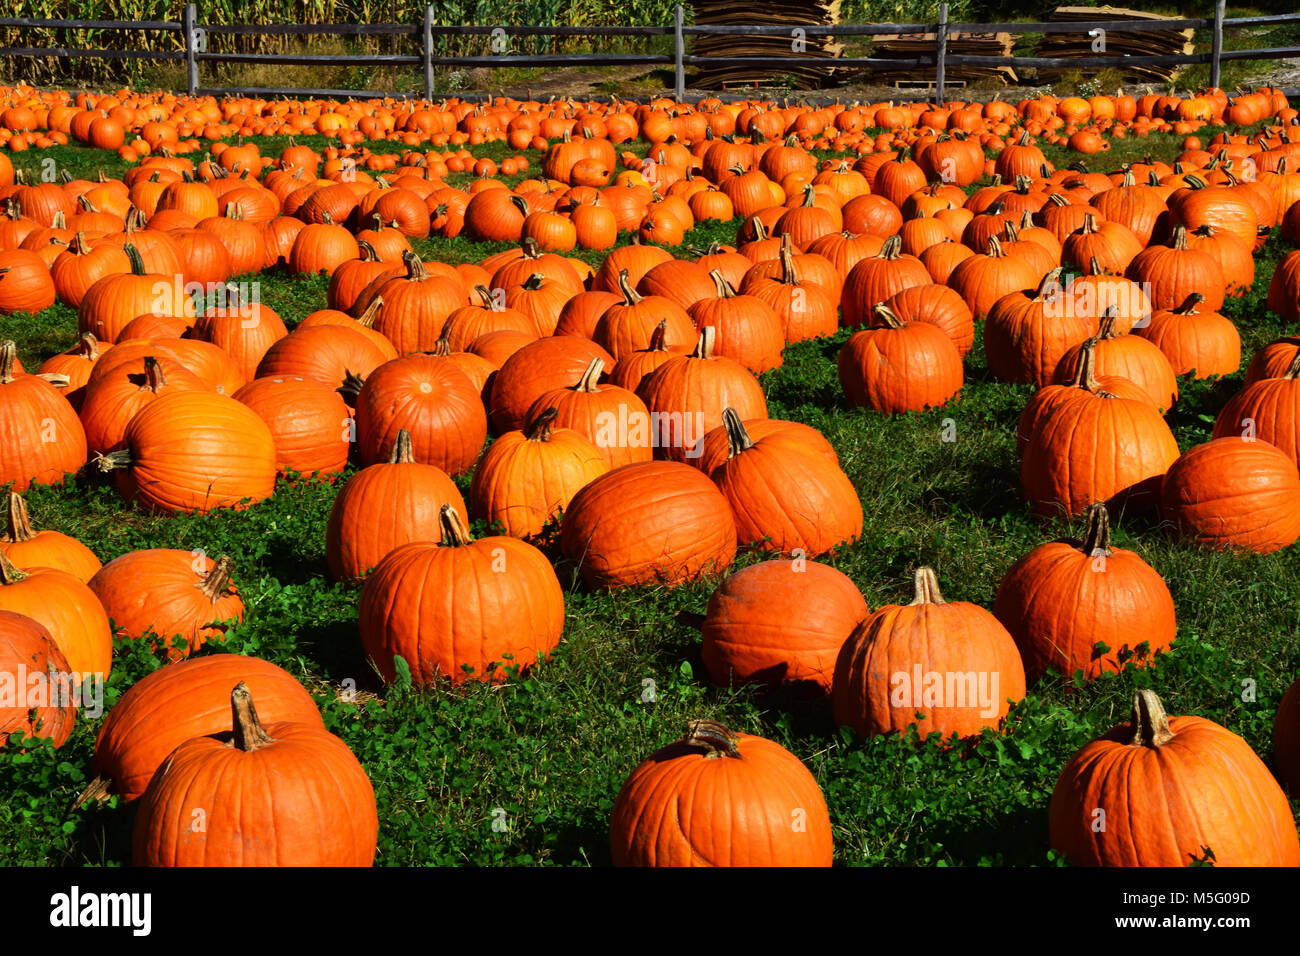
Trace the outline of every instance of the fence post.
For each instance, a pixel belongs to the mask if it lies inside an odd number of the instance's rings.
[[[188,3],[183,7],[182,25],[186,58],[187,93],[191,97],[195,96],[198,85],[198,63],[196,57],[195,41],[196,19],[196,4]]]
[[[423,57],[424,99],[431,102],[434,92],[433,55],[433,35],[432,31],[434,18],[433,7],[427,4],[424,10],[422,52]]]
[[[1220,84],[1220,63],[1222,48],[1223,20],[1224,22],[1226,0],[1216,0],[1215,6],[1211,58],[1211,71],[1210,84],[1211,88],[1218,88]]]
[[[936,75],[935,104],[939,107],[944,101],[944,95],[946,64],[946,52],[948,29],[948,3],[941,3],[939,7],[939,17],[936,32]]]
[[[685,82],[683,58],[684,54],[684,36],[683,32],[684,16],[684,9],[681,4],[677,4],[674,9],[674,83],[675,97],[680,103],[685,97]]]

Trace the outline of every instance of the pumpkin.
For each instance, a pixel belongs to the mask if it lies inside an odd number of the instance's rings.
[[[708,474],[732,506],[741,545],[753,542],[762,550],[813,558],[857,539],[862,532],[863,512],[856,490],[842,470],[801,439],[777,432],[752,440],[734,409],[728,408],[723,411],[723,427],[728,438],[729,457]]]
[[[344,470],[356,428],[355,423],[344,400],[337,390],[317,381],[296,377],[275,376],[255,379],[238,390],[232,397],[253,411],[267,425],[275,445],[277,474],[288,474],[336,476]]]
[[[959,294],[947,286],[935,285],[924,285],[907,288],[893,295],[880,304],[905,324],[916,322],[925,322],[936,326],[949,335],[961,356],[965,356],[974,345],[974,323],[971,311]]]
[[[550,407],[556,409],[554,427],[575,430],[593,443],[612,468],[638,461],[652,461],[653,451],[649,430],[650,414],[643,401],[631,390],[613,385],[599,385],[604,362],[595,357],[574,386],[544,392],[530,407],[527,417],[531,422]]]
[[[1022,700],[1026,689],[1024,669],[1014,641],[998,619],[977,604],[944,601],[933,569],[923,566],[915,572],[915,598],[909,606],[889,605],[879,609],[856,627],[839,652],[832,685],[832,705],[837,725],[852,727],[861,736],[904,732],[914,722],[922,739],[936,730],[945,740],[954,734],[963,738],[976,736],[985,728],[997,728],[1013,703]]]
[[[85,431],[88,450],[97,454],[105,454],[123,448],[128,424],[137,413],[162,395],[181,390],[206,390],[206,386],[199,378],[177,363],[171,355],[163,353],[163,362],[148,354],[140,361],[125,362],[110,370],[107,361],[101,369],[101,375],[88,385],[79,418]],[[118,355],[133,346],[128,343]]]
[[[538,536],[546,525],[567,509],[572,497],[590,481],[608,471],[610,466],[595,444],[576,430],[555,427],[556,408],[549,407],[537,413],[523,430],[503,433],[490,447],[475,471],[470,491],[470,502],[475,513],[490,521],[499,523],[507,535],[524,538]]]
[[[123,248],[131,264],[130,272],[108,274],[96,281],[86,292],[78,309],[78,324],[80,332],[92,332],[101,342],[116,343],[124,327],[138,316],[149,313],[193,319],[195,314],[194,299],[185,293],[179,276],[147,272],[143,258],[133,244],[127,243]]]
[[[643,295],[629,286],[627,273],[624,269],[617,277],[622,298],[608,307],[601,315],[591,335],[592,340],[606,350],[616,361],[627,354],[645,348],[660,321],[665,323],[665,342],[668,347],[687,346],[694,342],[698,334],[695,323],[682,305],[673,299],[656,294]],[[657,269],[680,264],[675,262],[658,265],[648,273],[647,278]],[[711,279],[709,285],[711,296],[718,294]]]
[[[1178,443],[1157,408],[1149,402],[1094,388],[1090,367],[1080,363],[1086,369],[1062,395],[1062,399],[1036,417],[1022,450],[1021,477],[1023,493],[1038,515],[1077,515],[1096,502],[1126,502],[1135,509],[1154,505],[1164,475],[1178,457]]]
[[[1114,315],[1108,312],[1101,320],[1099,332],[1088,340],[1094,350],[1095,370],[1098,376],[1114,376],[1126,378],[1138,386],[1147,394],[1154,405],[1163,411],[1172,408],[1178,397],[1177,379],[1172,366],[1161,350],[1140,336],[1120,333],[1117,329]],[[1055,379],[1058,383],[1068,383],[1076,366],[1083,343],[1068,350],[1058,363]]]
[[[643,376],[636,390],[651,413],[651,441],[653,446],[664,450],[660,454],[675,461],[688,460],[699,455],[698,446],[706,433],[722,424],[722,411],[728,407],[734,408],[743,420],[767,417],[767,406],[761,387],[752,373],[733,360],[714,354],[715,326],[702,328],[695,350],[688,356],[673,356]]]
[[[77,345],[67,351],[50,357],[40,367],[38,372],[67,377],[67,385],[62,387],[62,393],[75,410],[80,410],[84,396],[85,388],[95,364],[103,353],[113,347],[109,345],[101,345],[91,333],[82,333]]]
[[[242,509],[271,495],[276,477],[276,451],[271,431],[254,412],[232,398],[204,391],[184,389],[159,395],[131,419],[124,436],[124,449],[95,457],[95,465],[102,471],[121,470],[118,487],[123,496],[159,512],[204,513],[223,507]]]
[[[1235,374],[1241,365],[1241,340],[1235,324],[1216,311],[1199,309],[1205,298],[1199,293],[1194,293],[1175,309],[1154,311],[1147,325],[1133,329],[1134,333],[1156,345],[1167,358],[1177,375],[1190,374],[1197,379]]]
[[[525,671],[558,646],[564,622],[564,594],[548,559],[531,545],[511,537],[494,536],[472,540],[462,518],[452,505],[443,505],[440,514],[442,545],[419,540],[396,548],[383,559],[363,585],[360,601],[360,627],[364,651],[387,683],[396,679],[395,655],[404,658],[413,681],[420,686],[445,677],[455,684],[470,680],[504,681],[511,664]]]
[[[1050,382],[1063,357],[1073,346],[1083,343],[1097,330],[1089,316],[1076,313],[1060,287],[1061,268],[1048,272],[1035,292],[1019,291],[1010,293],[995,302],[989,310],[985,324],[985,350],[990,373],[1000,381],[1044,385]]]
[[[596,343],[573,336],[560,336],[539,339],[523,346],[506,360],[492,381],[488,413],[492,428],[498,434],[522,428],[529,409],[541,394],[564,387],[579,379],[592,360],[599,357],[608,368],[614,365],[612,357]]]
[[[733,732],[714,720],[692,720],[683,739],[653,754],[628,776],[615,801],[610,824],[611,857],[616,866],[830,866],[834,852],[829,813],[816,780],[799,759],[776,743],[765,738]]]
[[[781,685],[805,683],[819,693],[830,692],[837,653],[857,625],[870,614],[865,599],[849,577],[828,565],[801,558],[766,560],[729,575],[711,595],[701,628],[703,642],[702,659],[713,682],[723,687],[752,682],[773,689]],[[798,606],[802,612],[796,617],[782,613],[782,609]]]
[[[111,792],[119,794],[126,803],[140,798],[156,771],[174,749],[191,738],[220,733],[229,716],[231,681],[243,681],[257,694],[263,713],[270,722],[291,721],[324,727],[320,714],[310,694],[291,674],[270,662],[242,655],[218,653],[167,664],[135,682],[111,709],[98,732],[92,769],[98,776],[81,796],[79,802]]]
[[[287,259],[287,267],[290,272],[298,274],[332,274],[343,262],[360,257],[360,248],[352,234],[343,226],[334,224],[333,217],[327,212],[323,212],[320,220],[306,225],[295,234]],[[267,256],[272,254],[272,247],[269,242]]]
[[[1169,717],[1155,692],[1145,689],[1135,692],[1131,720],[1081,748],[1065,765],[1053,790],[1050,808],[1051,846],[1076,866],[1185,866],[1212,851],[1215,866],[1300,866],[1300,840],[1286,796],[1245,740],[1210,720],[1194,716]],[[1104,812],[1105,826],[1098,826],[1099,811]]]
[[[732,359],[755,374],[781,367],[783,362],[784,332],[781,320],[764,301],[753,296],[736,293],[719,271],[710,274],[717,288],[717,297],[702,299],[691,307],[690,316],[698,330],[715,328],[715,353],[721,357]]]
[[[360,580],[391,550],[410,541],[439,541],[441,533],[440,508],[446,502],[462,513],[466,510],[460,492],[447,474],[436,466],[415,460],[410,433],[399,431],[388,461],[363,468],[346,482],[335,498],[327,525],[326,556],[332,576],[337,580]]]
[[[51,568],[18,569],[5,553],[0,553],[0,610],[27,615],[45,627],[66,659],[69,671],[81,680],[95,674],[105,679],[111,671],[112,639],[108,617],[100,602],[87,585],[69,572]]]
[[[0,422],[4,423],[6,440],[0,443],[0,484],[12,484],[12,490],[21,492],[36,484],[63,484],[65,474],[78,471],[87,459],[86,436],[77,415],[58,389],[40,377],[18,371],[16,347],[11,340],[0,343]]]
[[[1274,340],[1260,349],[1251,360],[1245,374],[1245,384],[1249,385],[1262,379],[1280,377],[1285,375],[1297,355],[1300,355],[1300,337],[1289,336]]]
[[[1248,385],[1232,397],[1216,419],[1213,436],[1217,438],[1230,436],[1249,439],[1254,438],[1274,445],[1300,466],[1300,359],[1298,355],[1282,376],[1260,380]]]
[[[226,291],[219,301],[197,318],[187,337],[197,339],[217,346],[230,355],[247,383],[255,378],[259,364],[273,344],[289,334],[283,321],[275,311],[261,303],[240,301],[234,289]]]
[[[0,696],[0,749],[16,732],[28,737],[48,737],[55,748],[62,746],[71,734],[75,721],[77,697],[73,695],[74,679],[66,659],[46,627],[31,617],[8,610],[0,610],[0,674],[9,685],[9,692]],[[43,683],[33,685],[28,681],[33,674],[43,675]],[[32,691],[38,691],[42,697],[36,698]]]
[[[1012,256],[1003,251],[1001,241],[995,236],[988,239],[986,253],[973,255],[959,262],[948,277],[947,285],[959,293],[969,307],[976,321],[985,319],[993,305],[1002,297],[1017,291],[1034,288],[1039,278],[1039,272],[1024,259]]]
[[[133,831],[132,862],[139,866],[371,866],[377,849],[378,819],[373,788],[363,768],[345,744],[316,723],[260,723],[249,687],[241,680],[230,694],[234,728],[229,742],[217,735],[193,737],[174,749],[141,797]],[[194,827],[195,811],[203,811],[204,827]]]
[[[1217,311],[1223,306],[1226,285],[1224,274],[1218,260],[1206,252],[1188,247],[1186,229],[1180,225],[1174,227],[1167,246],[1150,246],[1134,257],[1125,274],[1148,290],[1152,309],[1172,309],[1182,304],[1191,294],[1199,292],[1205,297],[1206,308]]]
[[[865,325],[869,322],[873,307],[905,288],[932,284],[931,274],[918,258],[902,254],[901,238],[892,235],[884,243],[878,255],[862,259],[853,266],[845,279],[841,302],[841,324],[850,327]]]
[[[854,333],[839,351],[837,360],[838,378],[851,405],[870,408],[885,414],[895,414],[944,405],[961,391],[964,376],[961,357],[952,339],[939,327],[924,322],[904,323],[881,303],[872,310],[881,326]]]
[[[339,325],[311,325],[295,329],[292,333],[277,341],[269,348],[258,366],[256,377],[299,377],[319,382],[333,388],[351,384],[350,393],[353,398],[359,385],[354,379],[363,379],[392,358],[391,354],[364,333],[368,330]]]
[[[34,531],[30,522],[27,503],[19,493],[11,491],[9,495],[8,523],[6,533],[0,540],[0,551],[19,569],[52,568],[65,571],[85,584],[100,569],[101,563],[92,551],[76,538],[53,530]]]
[[[1175,610],[1172,597],[1161,576],[1134,552],[1111,546],[1109,512],[1101,502],[1088,508],[1086,532],[1082,540],[1060,540],[1038,546],[1016,562],[1001,579],[992,611],[1016,641],[1029,679],[1034,681],[1051,667],[1068,677],[1082,670],[1085,679],[1094,679],[1104,670],[1119,671],[1127,659],[1148,664],[1156,652],[1168,649],[1176,635]]]
[[[621,466],[591,481],[574,496],[561,524],[561,551],[577,565],[587,586],[612,588],[655,583],[673,586],[691,581],[706,573],[720,573],[730,566],[736,551],[737,533],[731,506],[715,485],[696,468],[676,462],[654,461]]]
[[[1300,537],[1300,511],[1294,506],[1300,489],[1300,473],[1293,459],[1276,447],[1249,434],[1238,437],[1220,437],[1187,450],[1169,467],[1161,491],[1161,513],[1184,537],[1204,546],[1220,549],[1240,549],[1266,554],[1288,546]]]
[[[412,355],[386,363],[374,371],[361,387],[356,399],[356,439],[363,466],[382,461],[400,429],[409,432],[420,456],[416,460],[435,465],[451,476],[469,471],[479,455],[487,435],[487,418],[478,389],[464,372],[434,355]]]

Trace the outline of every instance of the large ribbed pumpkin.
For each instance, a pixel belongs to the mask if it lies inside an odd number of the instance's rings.
[[[230,694],[234,733],[194,737],[177,747],[160,767],[140,800],[133,832],[132,862],[138,866],[371,866],[377,849],[378,819],[373,787],[360,763],[344,743],[317,723],[260,722],[249,688],[241,681]],[[195,826],[197,812],[202,812],[203,826]]]
[[[5,554],[0,553],[0,609],[27,615],[45,626],[66,659],[69,670],[80,677],[95,675],[107,677],[112,667],[112,636],[108,617],[98,599],[85,583],[66,571],[50,568],[17,569]]]
[[[1169,717],[1153,690],[1136,691],[1130,723],[1119,725],[1081,749],[1067,762],[1054,787],[1050,810],[1050,844],[1076,866],[1169,867],[1186,866],[1212,852],[1214,866],[1300,866],[1300,844],[1292,811],[1280,787],[1245,740],[1212,721],[1194,716]]]
[[[856,490],[844,472],[800,436],[777,432],[752,440],[735,410],[727,407],[722,416],[728,443],[728,457],[708,475],[731,504],[741,545],[753,543],[762,550],[805,557],[816,557],[858,539],[863,529],[863,509]]]
[[[122,469],[118,484],[123,496],[160,512],[203,513],[222,507],[244,508],[273,494],[277,465],[274,440],[266,424],[251,409],[229,397],[196,389],[162,393],[130,421],[125,436],[125,450],[96,458],[96,465],[104,470]]]
[[[736,526],[730,505],[712,482],[698,470],[686,464],[656,461],[621,466],[594,480],[575,495],[562,521],[561,546],[563,553],[578,565],[584,580],[592,587],[619,587],[652,583],[679,585],[707,573],[721,573],[731,565],[736,549]]]
[[[151,633],[162,639],[169,650],[170,661],[185,657],[206,642],[225,640],[224,620],[243,621],[244,604],[231,580],[234,563],[227,555],[214,561],[200,550],[146,549],[128,552],[110,561],[93,576],[88,585],[99,599],[120,637],[139,639]],[[177,636],[183,640],[183,646],[173,642]]]
[[[1287,546],[1300,538],[1300,474],[1294,461],[1275,446],[1260,440],[1245,440],[1241,437],[1221,437],[1189,449],[1169,467],[1161,491],[1161,512],[1185,537],[1205,546],[1221,549],[1242,549],[1266,554]]]
[[[220,733],[228,722],[230,711],[229,693],[233,682],[244,682],[256,693],[262,713],[269,722],[290,721],[323,724],[317,707],[306,689],[290,673],[267,661],[238,654],[218,653],[168,664],[134,683],[110,710],[98,734],[92,768],[98,777],[84,797],[113,791],[129,802],[141,796],[158,767],[177,746],[193,737]]]
[[[997,728],[1013,702],[1024,698],[1026,687],[1023,665],[1014,641],[1000,622],[984,608],[968,602],[943,600],[934,571],[924,566],[915,573],[915,596],[912,604],[883,606],[859,625],[843,645],[837,662],[831,691],[836,724],[852,727],[862,736],[903,732],[914,722],[922,739],[935,730],[945,739],[954,733],[963,738],[976,736],[985,728]]]
[[[850,404],[869,408],[885,414],[896,414],[943,406],[961,390],[964,378],[961,356],[951,337],[937,326],[924,322],[905,323],[882,303],[872,309],[876,327],[856,332],[840,349],[837,359],[838,378]]]
[[[382,560],[363,586],[360,602],[360,630],[365,653],[387,683],[396,679],[395,655],[403,658],[416,685],[444,678],[458,684],[468,679],[503,681],[511,664],[526,670],[558,646],[564,623],[564,595],[552,566],[541,550],[513,537],[493,536],[472,540],[463,519],[451,505],[443,505],[440,514],[442,545],[420,540],[396,548]]]
[[[1176,637],[1175,604],[1161,576],[1136,553],[1110,545],[1109,517],[1104,503],[1090,507],[1084,540],[1058,540],[1038,546],[1016,562],[1002,579],[992,611],[1017,641],[1029,680],[1038,679],[1050,666],[1068,677],[1081,669],[1088,680],[1106,670],[1119,671],[1128,658],[1147,664],[1156,652],[1167,649]]]
[[[27,504],[21,495],[10,491],[6,533],[0,539],[0,551],[20,569],[47,567],[67,571],[82,582],[88,582],[101,567],[101,563],[94,553],[78,539],[54,530],[34,531],[30,523]]]
[[[294,376],[271,376],[250,381],[232,396],[253,411],[265,422],[272,435],[276,447],[277,470],[280,474],[293,472],[306,476],[317,474],[333,477],[344,470],[356,429],[355,422],[343,398],[337,390],[321,382]]]
[[[856,626],[870,614],[866,601],[851,579],[831,566],[802,559],[763,561],[729,575],[711,595],[702,625],[702,658],[712,680],[722,686],[754,682],[770,687],[806,682],[823,693],[830,691],[838,652]],[[786,614],[786,608],[800,607],[799,615]]]
[[[795,755],[767,738],[732,732],[716,721],[698,720],[690,722],[685,738],[654,753],[628,776],[616,799],[610,824],[611,853],[615,866],[780,866],[785,867],[830,866],[834,852],[829,813],[815,778]]]

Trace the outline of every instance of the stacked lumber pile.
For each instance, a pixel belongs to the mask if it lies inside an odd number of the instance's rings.
[[[949,33],[946,47],[947,55],[992,56],[1010,56],[1018,35],[1009,33]],[[884,35],[875,37],[871,57],[906,60],[935,55],[937,37],[933,32],[924,34]],[[1011,67],[999,67],[976,65],[950,65],[945,68],[945,83],[991,80],[1005,84],[1017,82],[1017,75]],[[873,79],[878,82],[899,84],[905,81],[934,82],[933,68],[926,69],[877,67],[872,72]]]
[[[1151,29],[1140,32],[1107,32],[1105,36],[1105,52],[1099,53],[1093,50],[1093,39],[1087,32],[1046,34],[1036,49],[1035,56],[1077,58],[1081,60],[1078,69],[1086,71],[1097,69],[1088,62],[1102,56],[1134,56],[1190,54],[1194,51],[1193,30],[1160,29],[1159,21],[1173,18],[1136,10],[1106,6],[1097,7],[1067,6],[1056,8],[1048,20],[1052,22],[1077,22],[1118,20],[1151,21]],[[1166,82],[1174,77],[1181,68],[1176,66],[1157,66],[1135,65],[1120,68],[1128,81]],[[1051,81],[1071,68],[1039,68],[1037,77]]]
[[[791,57],[789,65],[784,67],[701,66],[689,82],[691,86],[707,89],[720,89],[727,85],[751,83],[770,85],[784,82],[786,77],[795,76],[802,87],[821,86],[833,73],[831,62],[842,53],[842,46],[835,37],[809,34],[802,39],[804,50],[797,53],[792,51],[792,35],[778,35],[704,35],[691,38],[690,55],[702,57]],[[795,0],[788,2],[761,0],[739,3],[734,0],[694,0],[694,25],[740,26],[745,25],[781,26],[831,25],[840,23],[840,0]]]

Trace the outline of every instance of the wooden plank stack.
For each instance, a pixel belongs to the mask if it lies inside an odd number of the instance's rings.
[[[792,53],[791,35],[704,35],[691,38],[690,55],[705,57],[791,57],[789,67],[702,66],[689,81],[690,85],[706,89],[720,89],[725,86],[752,83],[767,85],[781,84],[792,75],[802,87],[820,86],[833,74],[832,60],[841,55],[843,48],[836,37],[810,34],[803,38],[804,52]],[[791,28],[816,24],[832,25],[840,23],[840,0],[794,0],[790,2],[767,0],[739,3],[734,0],[694,0],[694,21],[695,25],[787,25]]]
[[[1010,56],[1018,35],[1007,33],[949,33],[946,47],[948,55],[987,56]],[[874,38],[871,57],[907,60],[936,54],[936,36],[933,32],[924,34],[881,35]],[[945,69],[946,83],[962,83],[984,80],[1005,84],[1018,82],[1014,68],[977,65],[947,65]],[[932,68],[928,70],[879,68],[872,69],[872,79],[878,82],[900,85],[906,82],[926,81],[933,85],[934,73]]]
[[[1105,52],[1100,54],[1092,49],[1093,39],[1087,32],[1046,34],[1035,50],[1035,56],[1080,58],[1078,70],[1094,73],[1097,68],[1086,62],[1102,56],[1133,56],[1190,54],[1194,51],[1193,30],[1160,29],[1159,21],[1171,18],[1157,14],[1117,7],[1064,6],[1055,9],[1049,19],[1053,22],[1079,22],[1120,20],[1151,21],[1152,29],[1139,32],[1108,32],[1105,37]],[[1134,65],[1120,68],[1128,81],[1166,82],[1176,75],[1181,67]],[[1050,81],[1067,72],[1069,68],[1039,68],[1038,78]]]

